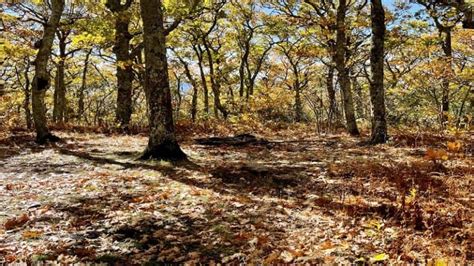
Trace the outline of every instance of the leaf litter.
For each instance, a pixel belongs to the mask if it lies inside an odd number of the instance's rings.
[[[472,151],[462,149],[460,142],[448,142],[446,152],[437,143],[412,146],[408,137],[396,136],[392,143],[373,147],[359,146],[357,140],[343,135],[320,136],[309,133],[284,132],[272,135],[272,145],[223,146],[209,147],[184,139],[183,149],[199,167],[182,167],[160,162],[144,162],[135,160],[146,143],[146,138],[138,136],[109,136],[97,134],[62,133],[68,143],[41,149],[24,140],[15,145],[2,147],[0,175],[0,263],[54,261],[64,263],[107,263],[140,264],[153,262],[164,263],[315,263],[444,262],[473,263],[473,165]]]

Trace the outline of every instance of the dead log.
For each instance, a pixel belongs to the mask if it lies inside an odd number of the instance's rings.
[[[225,145],[232,146],[255,145],[264,145],[269,143],[267,140],[259,138],[251,134],[241,134],[230,137],[217,137],[201,138],[195,139],[196,144],[205,145],[218,146]]]

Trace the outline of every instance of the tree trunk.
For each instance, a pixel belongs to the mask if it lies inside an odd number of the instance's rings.
[[[206,42],[208,41],[207,40],[203,40],[204,46],[205,47],[208,58],[209,64],[209,73],[211,84],[211,88],[214,95],[214,108],[215,116],[218,120],[219,117],[217,112],[220,111],[225,119],[227,119],[228,113],[226,109],[222,104],[220,98],[220,82],[216,79],[218,79],[218,75],[216,75],[215,66],[212,53],[211,51],[210,44]],[[216,62],[217,67],[219,64],[219,62]]]
[[[440,33],[444,33],[444,39],[442,45],[443,51],[445,55],[446,66],[445,69],[449,72],[445,76],[442,83],[442,98],[441,107],[442,115],[441,113],[442,123],[443,127],[448,121],[448,115],[450,107],[449,91],[451,74],[453,74],[452,63],[452,50],[451,29],[450,27],[449,27],[439,29]]]
[[[301,89],[299,84],[296,84],[295,87],[295,118],[296,122],[300,122],[302,121],[303,113],[302,103],[301,96]],[[299,83],[298,81],[297,83]]]
[[[116,114],[116,120],[122,129],[126,131],[128,130],[130,123],[132,111],[132,82],[133,78],[132,61],[133,59],[130,52],[130,40],[133,38],[129,32],[130,19],[131,15],[129,9],[132,1],[128,0],[125,4],[121,4],[121,0],[108,0],[106,5],[115,15],[115,45],[114,43],[113,51],[116,56],[117,99]]]
[[[171,94],[169,82],[166,49],[166,45],[163,12],[161,0],[140,0],[140,8],[143,25],[145,53],[145,89],[149,113],[149,125],[150,129],[148,145],[144,153],[141,158],[146,160],[152,158],[161,160],[172,161],[186,160],[186,156],[178,144],[176,139],[172,113]]]
[[[387,133],[386,116],[386,112],[384,94],[384,49],[385,27],[385,18],[383,5],[381,0],[371,0],[372,39],[371,58],[370,56],[371,65],[372,79],[370,83],[370,91],[373,113],[372,123],[371,144],[386,143],[388,137]]]
[[[181,107],[182,102],[181,87],[181,77],[174,73],[175,75],[177,85],[176,88],[176,97],[175,116],[175,120],[177,121],[179,120]]]
[[[209,93],[205,75],[204,71],[203,60],[203,52],[200,45],[199,44],[196,46],[192,46],[195,51],[198,58],[198,65],[200,73],[202,88],[203,86],[204,102],[204,110],[206,114],[209,114]]]
[[[27,129],[32,129],[33,124],[30,107],[31,94],[31,90],[30,86],[31,84],[29,76],[30,69],[31,65],[29,59],[28,60],[23,75],[25,81],[23,89],[24,94],[24,98],[22,106],[24,110],[25,114],[25,118]]]
[[[240,64],[239,69],[240,86],[239,87],[239,97],[243,99],[245,89],[245,85],[246,75],[245,71],[246,69],[246,65],[248,64],[248,60],[250,49],[250,48],[247,42],[242,46],[243,52],[242,50],[243,55],[242,55]],[[248,99],[249,90],[247,87],[246,93]]]
[[[57,123],[63,123],[65,119],[66,110],[67,102],[66,96],[65,75],[66,48],[66,41],[67,35],[59,32],[58,34],[59,44],[59,61],[57,64],[55,81],[54,100],[53,117],[53,121]]]
[[[344,111],[346,120],[347,129],[350,134],[354,136],[359,135],[359,131],[357,127],[354,109],[354,106],[352,94],[350,86],[349,72],[346,66],[346,24],[345,20],[347,8],[346,0],[340,0],[339,5],[337,9],[337,18],[336,25],[337,29],[336,42],[336,56],[335,54],[336,67],[338,71],[338,79],[339,85],[341,89],[344,107]]]
[[[79,92],[78,109],[78,113],[77,117],[79,121],[83,119],[82,118],[84,114],[84,105],[85,91],[87,87],[87,74],[89,63],[89,59],[91,52],[92,54],[92,49],[93,48],[89,49],[84,60],[84,66],[82,76],[82,81],[81,86]]]
[[[35,61],[35,74],[32,85],[32,102],[33,116],[36,132],[36,139],[37,143],[43,144],[48,141],[57,141],[59,138],[51,134],[47,125],[46,108],[44,100],[46,91],[50,86],[50,79],[47,67],[56,30],[58,26],[64,7],[64,0],[52,0],[52,14],[44,28],[43,35]]]
[[[326,80],[326,84],[328,96],[329,103],[328,122],[328,127],[332,127],[337,111],[336,94],[334,87],[334,81],[333,83],[334,77],[334,69],[333,65],[328,67],[328,72]]]
[[[186,76],[186,77],[191,84],[193,88],[192,100],[191,105],[191,117],[193,122],[195,122],[196,121],[197,111],[198,89],[197,83],[196,81],[192,75],[187,62],[182,58],[178,56],[178,58],[183,66],[185,71],[184,72]]]

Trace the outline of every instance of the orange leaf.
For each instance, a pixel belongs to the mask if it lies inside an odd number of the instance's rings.
[[[41,237],[43,234],[43,232],[41,231],[25,231],[22,233],[22,237],[26,239],[33,239]]]
[[[29,221],[29,216],[28,218],[27,214],[24,214],[19,217],[7,220],[4,225],[4,226],[6,230],[10,230],[23,225]]]
[[[447,147],[448,151],[452,152],[456,152],[455,153],[460,151],[462,147],[462,143],[458,141],[454,141],[456,142],[447,142]]]
[[[323,250],[330,249],[334,247],[334,244],[330,241],[328,240],[324,242],[320,245],[320,249]]]
[[[448,155],[446,151],[445,150],[437,149],[428,149],[425,156],[425,159],[430,160],[436,161],[439,160],[446,160],[448,159]]]

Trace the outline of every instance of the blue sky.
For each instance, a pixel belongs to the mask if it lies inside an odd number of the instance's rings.
[[[410,11],[416,11],[420,9],[422,7],[418,4],[410,3],[413,1],[405,0],[382,0],[383,3],[387,8],[392,9],[395,7],[395,3],[398,1],[402,1],[409,2],[411,7]]]

